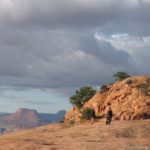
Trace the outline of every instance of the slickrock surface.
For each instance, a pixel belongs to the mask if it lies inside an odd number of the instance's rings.
[[[0,150],[150,150],[150,120],[134,120],[130,121],[113,121],[111,125],[104,125],[104,121],[92,122],[94,123],[86,122],[72,127],[62,124],[54,124],[26,130],[21,131],[7,134],[0,137]]]

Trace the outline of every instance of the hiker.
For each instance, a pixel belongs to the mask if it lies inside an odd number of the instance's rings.
[[[106,125],[109,125],[111,123],[112,119],[113,113],[111,109],[111,107],[109,107],[109,111],[108,109],[107,114],[106,118],[107,116]]]

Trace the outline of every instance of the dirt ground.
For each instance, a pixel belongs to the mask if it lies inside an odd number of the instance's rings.
[[[73,126],[69,126],[64,124],[53,124],[36,128],[25,130],[15,132],[0,136],[0,150],[150,150],[150,120],[141,120],[137,121],[113,121],[111,125],[105,125],[104,121],[99,121],[92,123],[86,123],[78,125]]]

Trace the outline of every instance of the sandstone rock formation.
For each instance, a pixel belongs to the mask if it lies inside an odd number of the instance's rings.
[[[15,113],[14,113],[5,117],[4,119],[3,117],[3,122],[5,122],[5,124],[14,125],[14,126],[24,128],[22,127],[26,128],[38,126],[40,124],[38,114],[36,110],[29,109],[23,108],[18,109]]]
[[[93,98],[88,101],[88,102],[84,104],[83,109],[89,107],[94,109],[96,114],[96,116],[103,117],[101,118],[105,117],[106,112],[109,106],[111,105],[113,112],[114,116],[112,117],[116,120],[125,120],[146,119],[150,119],[150,87],[149,85],[147,89],[143,90],[143,83],[145,86],[146,82],[147,81],[145,80],[150,78],[149,76],[138,76],[134,77],[130,77],[122,81],[118,81],[113,84],[108,85],[106,90],[101,91],[96,93]],[[80,111],[83,111],[76,108],[72,108],[65,116],[65,122],[70,122],[68,121],[73,120],[76,122],[80,121],[80,117],[81,115]]]
[[[12,113],[1,113],[0,116],[0,135],[5,133],[10,132],[27,128],[31,128],[43,125],[50,124],[48,123],[60,122],[60,121],[64,116],[66,112],[67,111],[62,110],[56,113],[57,114],[51,113],[38,113],[36,110],[24,108],[21,108],[16,111],[17,112],[10,114]]]

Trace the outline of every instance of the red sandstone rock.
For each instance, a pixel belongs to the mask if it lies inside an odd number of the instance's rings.
[[[122,81],[115,82],[114,84],[108,85],[108,89],[106,91],[100,92],[95,94],[93,98],[91,98],[88,102],[84,104],[83,108],[85,108],[89,107],[94,109],[97,116],[102,117],[104,117],[106,113],[108,106],[111,105],[114,114],[113,118],[117,120],[125,120],[144,119],[150,119],[150,89],[148,89],[147,94],[140,89],[139,85],[146,82],[145,81],[145,80],[150,77],[148,76],[139,76],[135,77],[130,77]],[[72,108],[65,116],[65,122],[70,122],[68,121],[73,120],[77,122],[80,121],[80,116],[81,114],[79,110],[75,108]],[[127,84],[126,80],[131,80],[132,82],[131,84]]]

